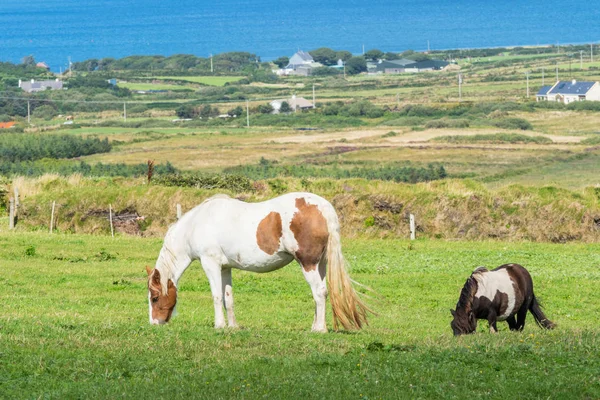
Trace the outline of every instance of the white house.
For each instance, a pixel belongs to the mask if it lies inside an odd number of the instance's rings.
[[[294,94],[291,98],[287,99],[280,99],[271,101],[270,104],[273,108],[273,114],[279,114],[281,107],[284,102],[287,102],[290,107],[290,110],[294,112],[298,110],[302,110],[306,109],[313,108],[313,104],[309,101],[302,97],[296,97]]]
[[[45,91],[46,89],[59,90],[63,89],[63,82],[58,79],[54,80],[35,81],[33,78],[31,81],[25,81],[19,80],[18,87],[26,92],[30,93],[34,92]]]
[[[536,101],[550,101],[563,102],[565,105],[575,101],[600,101],[600,82],[583,81],[579,82],[575,80],[570,81],[559,81],[554,84],[555,85],[542,87],[536,95]]]
[[[272,71],[278,75],[295,75],[310,76],[313,68],[320,67],[324,65],[314,61],[313,57],[307,52],[306,52],[300,50],[290,57],[287,67]]]

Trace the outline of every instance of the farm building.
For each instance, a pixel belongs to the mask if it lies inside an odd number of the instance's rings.
[[[429,60],[417,61],[406,59],[401,59],[397,60],[383,60],[376,65],[374,72],[389,74],[410,72],[411,73],[415,73],[427,71],[441,70],[448,66],[448,62],[441,60]]]
[[[25,81],[19,80],[18,87],[24,91],[29,93],[43,91],[48,89],[55,90],[61,90],[63,87],[63,82],[57,79],[53,80],[36,81],[32,78],[31,81]]]
[[[289,106],[291,111],[301,110],[313,108],[313,105],[314,104],[302,97],[296,97],[295,95],[288,99],[280,99],[271,101],[270,104],[273,108],[273,113],[277,115],[280,111],[281,107],[284,102],[287,102]]]
[[[584,81],[579,82],[575,80],[569,81],[559,81],[551,86],[543,86],[536,95],[536,101],[551,101],[560,102],[567,104],[577,101],[600,101],[600,85],[598,82]]]
[[[307,52],[299,50],[289,59],[288,65],[284,68],[273,71],[278,75],[293,75],[308,76],[312,74],[312,69],[323,66],[321,63],[315,62],[312,56]]]
[[[44,62],[38,62],[36,65],[37,68],[42,68],[48,71],[50,70],[50,67]]]

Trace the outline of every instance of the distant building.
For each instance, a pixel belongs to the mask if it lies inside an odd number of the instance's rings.
[[[400,59],[398,60],[384,60],[377,64],[374,72],[387,74],[404,73],[415,73],[427,71],[442,70],[450,64],[449,62],[441,60],[429,60],[417,61],[406,59]]]
[[[297,110],[301,110],[313,108],[313,103],[309,101],[302,97],[296,97],[295,95],[288,99],[280,99],[271,101],[270,104],[273,109],[273,114],[279,114],[281,107],[284,102],[287,102],[290,107],[290,111],[294,112]]]
[[[319,63],[314,61],[313,57],[307,52],[305,52],[300,50],[290,58],[287,66],[278,70],[272,71],[278,75],[294,75],[307,76],[311,75],[313,69],[318,67],[322,67],[323,65]]]
[[[45,69],[45,70],[49,71],[50,69],[50,67],[44,62],[38,62],[36,65],[36,67]]]
[[[59,90],[63,89],[63,82],[58,79],[54,80],[50,80],[36,81],[33,78],[29,81],[25,81],[19,80],[18,86],[24,91],[30,93],[44,91],[48,89],[55,90]]]
[[[580,81],[573,80],[571,81],[559,81],[551,86],[543,86],[536,95],[536,101],[550,101],[561,102],[565,104],[577,101],[600,101],[600,83],[589,81]]]

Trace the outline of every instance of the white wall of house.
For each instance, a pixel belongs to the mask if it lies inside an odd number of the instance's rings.
[[[586,95],[586,100],[593,101],[600,101],[600,83],[596,82],[590,89]]]

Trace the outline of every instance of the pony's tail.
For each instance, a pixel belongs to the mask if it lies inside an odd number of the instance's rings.
[[[556,324],[546,318],[546,317],[542,310],[540,305],[534,295],[531,305],[529,309],[533,315],[536,322],[541,328],[548,329],[554,329],[556,326]]]
[[[352,285],[352,281],[349,276],[346,269],[346,264],[341,249],[341,244],[338,218],[333,207],[328,207],[329,211],[324,213],[328,223],[328,227],[329,235],[327,249],[327,259],[328,263],[327,278],[328,290],[333,313],[334,323],[334,329],[338,329],[340,323],[345,330],[357,329],[361,329],[364,325],[368,325],[367,317],[367,313],[372,312],[360,298]]]

